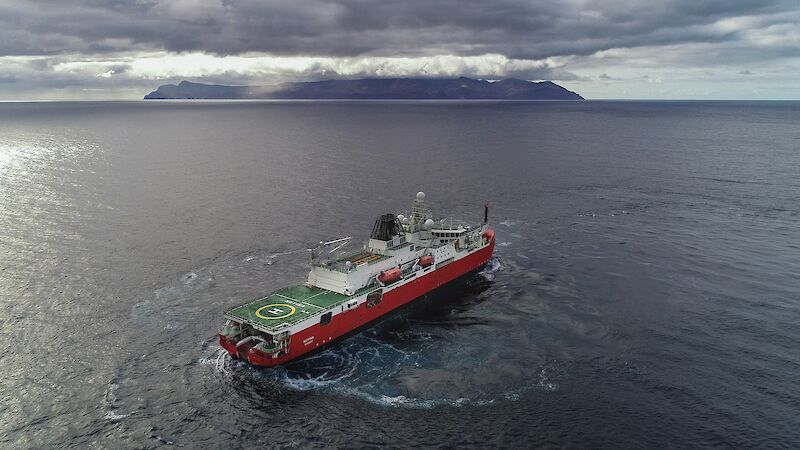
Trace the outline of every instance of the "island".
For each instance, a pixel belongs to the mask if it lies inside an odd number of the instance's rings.
[[[187,81],[181,81],[178,85],[172,84],[163,85],[145,96],[145,100],[176,99],[387,99],[409,99],[500,100],[584,100],[582,96],[551,81],[532,82],[513,78],[493,81],[461,77],[453,79],[419,78],[375,78],[348,80],[340,79],[306,82],[285,83],[271,86],[241,86],[206,84]]]

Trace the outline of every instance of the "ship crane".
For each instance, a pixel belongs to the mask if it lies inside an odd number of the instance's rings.
[[[314,247],[307,249],[311,256],[312,262],[316,260],[320,256],[321,250],[329,246],[334,245],[336,246],[328,252],[328,256],[350,243],[352,237],[350,236],[345,237],[328,241],[320,241],[318,245]]]

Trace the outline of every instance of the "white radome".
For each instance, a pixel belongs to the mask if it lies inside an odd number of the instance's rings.
[[[425,198],[425,193],[423,191],[419,191],[416,195],[416,199],[419,200],[424,200]]]
[[[398,214],[396,218],[402,222],[406,219],[405,218],[404,215],[400,214]]]
[[[431,230],[434,225],[434,221],[431,219],[427,219],[424,223],[424,228],[427,230]]]

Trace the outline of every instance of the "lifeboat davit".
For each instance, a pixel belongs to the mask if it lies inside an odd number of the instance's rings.
[[[418,265],[422,267],[426,267],[430,266],[433,262],[433,257],[430,255],[426,255],[422,257],[421,257],[419,261],[418,260]]]
[[[391,283],[400,279],[402,275],[402,271],[398,268],[394,268],[385,271],[380,274],[377,278],[381,283],[386,284]]]

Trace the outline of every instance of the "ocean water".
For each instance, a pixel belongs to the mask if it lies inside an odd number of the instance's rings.
[[[0,448],[360,448],[523,448],[540,447],[615,448],[799,448],[800,436],[800,102],[312,102],[162,102],[0,103]],[[278,369],[256,369],[226,357],[214,339],[228,308],[306,277],[308,244],[349,234],[365,240],[378,214],[405,211],[419,188],[425,190],[436,214],[478,222],[487,200],[498,243],[494,260],[480,273],[311,358]]]

